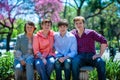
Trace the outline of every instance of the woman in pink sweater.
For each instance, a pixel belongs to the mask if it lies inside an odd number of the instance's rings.
[[[54,32],[50,30],[52,25],[52,21],[48,19],[44,19],[41,24],[42,30],[39,31],[36,35],[33,40],[33,47],[35,58],[35,64],[36,70],[37,70],[39,75],[40,75],[41,80],[49,80],[50,78],[51,73],[54,68],[54,60],[55,62],[53,49],[54,37]]]

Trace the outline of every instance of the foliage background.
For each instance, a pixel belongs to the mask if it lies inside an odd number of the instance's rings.
[[[107,41],[108,39],[109,46],[118,47],[119,49],[120,43],[120,23],[119,25],[120,19],[120,1],[118,0],[0,0],[0,40],[4,38],[7,38],[6,50],[9,51],[10,49],[9,45],[10,41],[10,39],[16,37],[18,34],[23,33],[23,28],[26,21],[29,20],[33,21],[36,25],[37,29],[35,33],[40,29],[40,22],[45,18],[50,18],[53,22],[53,30],[57,31],[56,25],[58,21],[62,18],[66,18],[68,20],[69,24],[69,30],[70,30],[74,29],[73,18],[76,16],[84,16],[86,20],[86,28],[94,29],[95,30],[106,37]],[[115,45],[112,45],[113,44]]]
[[[73,29],[74,29],[73,18],[76,16],[84,16],[86,20],[86,26],[84,27],[96,30],[99,33],[105,36],[108,41],[108,47],[113,46],[111,47],[118,48],[119,48],[120,51],[120,23],[119,25],[120,19],[120,1],[118,0],[0,0],[0,41],[5,38],[7,38],[6,51],[10,51],[10,47],[9,44],[11,39],[17,37],[17,35],[24,32],[23,28],[25,23],[25,22],[29,20],[34,22],[36,25],[37,29],[35,32],[35,33],[39,30],[41,29],[40,26],[41,21],[45,18],[49,18],[52,19],[53,23],[53,25],[52,30],[57,31],[57,23],[60,19],[65,18],[68,20],[69,24],[69,31]],[[9,77],[13,77],[14,72],[13,71],[13,54],[9,52],[4,53],[8,56],[0,56],[0,79],[5,80],[5,79],[8,80]],[[107,78],[111,80],[115,80],[113,79],[119,80],[120,70],[120,62],[113,62],[109,60],[106,60],[107,66],[106,64],[107,72]],[[94,71],[89,74],[92,75],[90,79],[93,80],[95,79],[96,80],[96,72]],[[96,49],[100,50],[99,49],[99,43],[96,43]]]

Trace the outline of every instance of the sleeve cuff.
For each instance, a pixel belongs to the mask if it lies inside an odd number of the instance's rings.
[[[42,56],[43,55],[39,52],[38,51],[37,55],[40,59]]]
[[[20,61],[24,60],[21,56],[18,60]]]

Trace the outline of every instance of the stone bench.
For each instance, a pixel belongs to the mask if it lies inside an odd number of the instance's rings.
[[[36,70],[34,70],[34,80],[40,80],[40,79]],[[22,77],[23,75],[23,80],[27,80],[26,75],[26,71],[23,71]]]
[[[79,77],[80,80],[88,80],[89,78],[88,72],[93,70],[95,69],[91,66],[84,66],[80,68],[80,72]]]

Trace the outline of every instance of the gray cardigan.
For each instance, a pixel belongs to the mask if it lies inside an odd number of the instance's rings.
[[[25,33],[23,34],[18,35],[15,48],[15,54],[14,52],[15,56],[15,59],[17,59],[21,61],[21,60],[25,60],[27,58],[33,57],[33,51],[32,49],[32,53],[28,53],[28,39]]]

